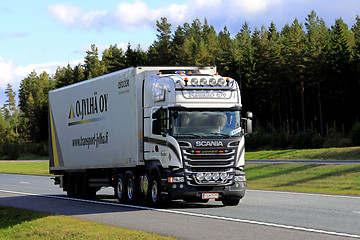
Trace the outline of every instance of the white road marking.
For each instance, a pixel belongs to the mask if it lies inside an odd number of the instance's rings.
[[[359,199],[360,201],[360,196],[354,196],[348,195],[350,196],[345,195],[329,194],[314,193],[298,192],[290,192],[292,191],[286,192],[287,191],[270,190],[246,189],[246,191],[261,192],[273,193],[284,194],[301,195],[314,196],[329,197],[342,198],[346,198]]]
[[[336,236],[359,238],[360,240],[360,235],[344,233],[315,229],[287,225],[258,221],[242,219],[233,218],[217,216],[179,211],[153,208],[149,207],[130,205],[110,202],[106,202],[90,200],[70,198],[66,197],[50,195],[45,195],[29,193],[19,192],[4,190],[0,190],[0,192],[32,196],[51,198],[55,199],[68,200],[82,202],[93,203],[98,204],[115,206],[132,208],[144,210],[149,210],[168,213],[178,214],[197,217],[229,221],[236,222],[252,224],[265,226],[274,227],[286,229],[303,231],[308,232],[324,234]]]
[[[20,182],[20,184],[30,184],[30,182]]]

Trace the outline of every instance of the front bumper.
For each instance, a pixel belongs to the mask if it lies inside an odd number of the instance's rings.
[[[228,199],[240,199],[244,197],[246,189],[246,181],[240,181],[238,182],[234,181],[233,185],[227,186],[203,186],[205,185],[199,186],[188,186],[186,182],[169,183],[167,179],[162,179],[162,194],[170,200],[174,200],[179,199],[187,200],[202,199],[202,193],[217,193],[218,195],[217,200]]]

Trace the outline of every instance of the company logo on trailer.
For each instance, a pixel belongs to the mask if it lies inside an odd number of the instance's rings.
[[[103,113],[108,111],[108,94],[102,94],[98,96],[97,91],[96,93],[95,91],[93,96],[81,99],[75,102],[75,105],[71,104],[70,107],[69,116],[68,114],[68,119],[81,119],[81,121],[69,122],[68,126],[76,125],[91,122],[98,121],[103,119],[104,118],[100,117],[84,120],[83,121],[84,117],[89,116],[96,114]]]

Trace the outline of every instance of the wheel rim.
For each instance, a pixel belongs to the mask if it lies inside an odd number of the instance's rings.
[[[158,198],[158,185],[156,181],[153,181],[152,186],[152,192],[151,190],[152,195],[152,199],[153,203],[156,203]]]
[[[117,195],[118,199],[121,199],[122,198],[123,190],[123,181],[120,177],[118,180],[117,189]]]
[[[128,181],[127,188],[128,199],[131,200],[133,197],[133,182],[130,178]]]

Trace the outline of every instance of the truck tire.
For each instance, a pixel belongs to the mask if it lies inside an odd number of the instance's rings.
[[[228,198],[230,199],[223,199],[222,202],[224,206],[237,206],[239,204],[240,200],[241,199],[234,199]]]
[[[120,203],[124,202],[126,193],[125,190],[125,183],[124,179],[123,174],[119,173],[116,180],[115,187],[115,196],[118,200]]]
[[[85,198],[86,192],[85,178],[85,174],[83,173],[74,173],[73,176],[74,192],[74,196],[77,198]]]
[[[137,192],[137,188],[135,179],[134,174],[132,171],[127,171],[125,175],[125,198],[128,203],[134,203],[136,199]]]
[[[66,189],[68,197],[72,198],[75,197],[75,192],[74,179],[75,181],[73,174],[69,173],[67,173],[66,176]]]
[[[161,203],[161,182],[159,178],[156,174],[152,174],[150,178],[150,183],[149,187],[150,187],[148,194],[149,194],[148,200],[149,199],[151,204],[157,206],[159,206]]]

